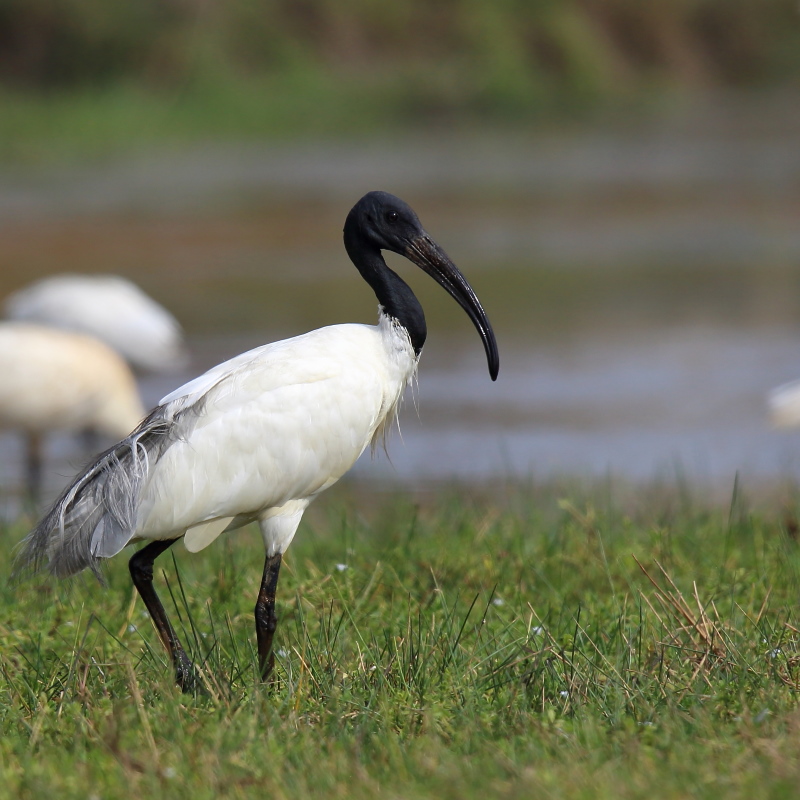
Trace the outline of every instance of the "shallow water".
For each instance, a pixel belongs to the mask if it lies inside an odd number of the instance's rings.
[[[389,454],[361,458],[355,478],[420,483],[433,479],[615,474],[636,481],[676,473],[716,485],[731,485],[737,472],[759,482],[800,475],[800,434],[770,429],[764,404],[770,387],[800,377],[800,121],[785,107],[701,109],[645,125],[506,136],[421,137],[401,143],[312,144],[283,148],[221,146],[38,174],[10,168],[0,179],[0,295],[42,275],[60,271],[110,271],[128,275],[176,313],[189,333],[194,363],[185,373],[143,379],[142,393],[149,404],[199,371],[248,347],[332,322],[374,319],[374,299],[347,261],[341,243],[341,225],[351,203],[367,189],[384,188],[402,195],[416,208],[426,226],[468,275],[495,325],[502,359],[499,381],[489,381],[480,341],[465,316],[437,286],[393,259],[423,301],[431,330],[420,371],[417,401],[407,403]],[[69,439],[57,436],[50,444],[53,492],[83,457]],[[0,436],[0,480],[10,496],[18,482],[18,445],[10,434]]]

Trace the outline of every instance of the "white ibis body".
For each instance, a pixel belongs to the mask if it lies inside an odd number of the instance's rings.
[[[100,341],[87,336],[25,323],[0,322],[0,429],[20,431],[27,439],[28,491],[34,499],[38,498],[41,486],[41,461],[40,446],[42,437],[51,431],[96,432],[116,439],[125,435],[142,420],[144,413],[132,373],[121,357]]]
[[[255,615],[261,675],[266,680],[272,671],[272,639],[276,624],[274,604],[281,557],[292,540],[305,508],[317,495],[337,481],[394,419],[404,389],[414,375],[426,334],[424,314],[410,287],[382,260],[381,249],[401,253],[435,278],[464,308],[481,334],[493,380],[500,366],[495,338],[483,308],[465,278],[423,229],[411,207],[385,192],[370,192],[348,213],[343,238],[350,258],[379,299],[378,325],[338,324],[252,350],[214,368],[164,398],[132,434],[102,456],[75,480],[28,538],[21,554],[22,563],[38,567],[46,562],[55,576],[69,575],[118,553],[130,542],[151,541],[130,559],[131,575],[174,662],[177,682],[186,690],[196,685],[193,669],[152,588],[153,559],[181,537],[189,551],[199,551],[224,532],[257,520],[264,540],[266,559]]]
[[[9,319],[29,322],[91,335],[103,341],[119,353],[137,370],[158,372],[178,368],[186,359],[182,330],[174,316],[127,279],[113,275],[94,275],[62,274],[40,280],[12,294],[5,302],[5,313]]]

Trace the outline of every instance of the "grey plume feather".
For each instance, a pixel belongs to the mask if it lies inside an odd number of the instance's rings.
[[[169,447],[184,436],[188,429],[181,419],[189,409],[176,410],[176,405],[171,403],[154,409],[131,435],[102,453],[66,488],[47,514],[25,539],[15,562],[15,573],[37,572],[46,567],[56,577],[68,577],[88,567],[100,578],[99,561],[120,552],[134,536],[140,493],[151,468]],[[197,403],[190,410],[197,412]]]

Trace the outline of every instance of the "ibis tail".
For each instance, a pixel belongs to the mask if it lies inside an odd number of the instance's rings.
[[[89,567],[98,576],[101,561],[118,553],[135,538],[138,500],[149,470],[184,433],[186,427],[168,406],[159,406],[127,437],[101,454],[63,491],[50,510],[25,539],[16,562],[17,572],[47,570],[57,577],[69,577]]]

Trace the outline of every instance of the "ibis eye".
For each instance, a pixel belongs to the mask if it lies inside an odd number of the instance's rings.
[[[388,211],[385,216],[386,221],[391,224],[396,224],[399,219],[399,214],[395,211]]]

